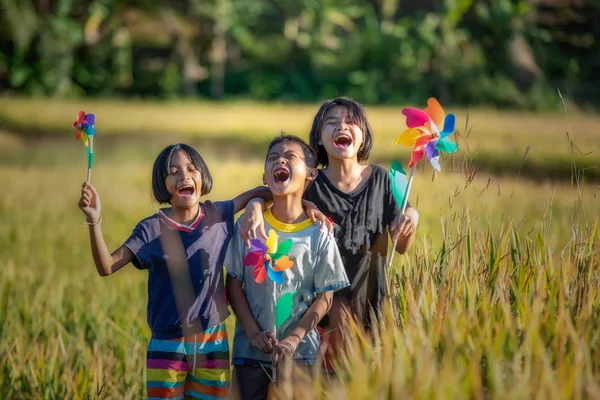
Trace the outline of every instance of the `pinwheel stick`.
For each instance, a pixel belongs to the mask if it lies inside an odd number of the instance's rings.
[[[276,309],[277,295],[277,283],[273,281],[273,295],[274,299],[273,308],[273,334],[276,339],[277,337]],[[277,368],[276,363],[273,363],[272,368],[272,379],[273,383],[275,383],[277,379]]]
[[[87,184],[88,182],[89,184],[91,177],[91,171],[93,163],[94,154],[93,149],[94,138],[93,135],[90,135],[89,138],[88,159]]]
[[[404,215],[408,204],[408,199],[410,191],[414,176],[414,172],[416,167],[416,164],[411,168],[406,190],[402,205],[400,216]],[[393,245],[392,243],[391,253],[389,257],[388,267],[391,267],[395,253],[395,249],[398,241],[398,236],[394,234]]]

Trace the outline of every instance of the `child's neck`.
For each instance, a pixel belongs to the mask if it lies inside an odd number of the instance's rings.
[[[362,186],[367,180],[370,174],[369,166],[364,166],[359,164],[356,158],[348,159],[341,159],[329,158],[329,164],[324,171],[329,180],[343,192],[351,192]]]
[[[302,205],[302,197],[294,196],[274,196],[271,211],[276,220],[283,223],[293,224],[301,222],[307,218]]]
[[[182,208],[172,207],[166,211],[166,215],[171,219],[180,224],[185,225],[190,225],[194,222],[198,215],[199,211],[199,205],[191,208]]]

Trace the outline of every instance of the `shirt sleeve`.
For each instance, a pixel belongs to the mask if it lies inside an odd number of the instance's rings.
[[[211,202],[209,201],[205,202],[204,205],[208,212],[209,207],[212,213],[214,213],[214,218],[211,222],[226,222],[227,233],[231,235],[234,229],[234,203],[232,199],[228,201]]]
[[[245,269],[243,263],[243,257],[245,253],[245,246],[239,233],[239,219],[233,231],[233,237],[231,240],[227,250],[224,262],[227,273],[232,276],[241,281],[244,281],[244,277]]]
[[[141,270],[150,268],[150,256],[149,241],[150,243],[148,232],[143,221],[136,225],[129,238],[125,241],[124,246],[131,250],[135,257],[132,262],[135,267]]]
[[[326,233],[321,233],[321,238],[322,244],[319,248],[317,256],[317,261],[315,267],[314,282],[315,292],[320,293],[339,290],[350,285],[338,248],[332,236]]]

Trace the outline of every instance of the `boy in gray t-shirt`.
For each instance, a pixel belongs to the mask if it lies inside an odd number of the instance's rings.
[[[264,213],[265,225],[269,237],[265,240],[252,240],[252,248],[248,249],[239,234],[237,225],[225,258],[225,265],[227,269],[227,295],[237,319],[233,348],[233,362],[234,367],[233,388],[243,398],[267,398],[273,363],[280,367],[283,360],[290,360],[303,365],[315,364],[320,344],[316,326],[331,306],[333,291],[350,286],[334,238],[311,223],[302,208],[302,196],[306,186],[316,175],[316,158],[309,146],[302,139],[289,135],[283,135],[270,142],[263,178],[273,194],[273,207]],[[277,382],[284,378],[280,373]]]

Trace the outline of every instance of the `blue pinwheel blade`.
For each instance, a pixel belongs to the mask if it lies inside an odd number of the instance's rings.
[[[284,278],[283,271],[281,271],[277,272],[272,270],[272,268],[268,267],[267,269],[269,278],[274,282],[280,284],[284,282]]]
[[[454,132],[455,126],[455,118],[454,114],[447,114],[444,121],[444,126],[442,132],[439,134],[442,139],[446,137],[450,134]]]
[[[92,136],[95,135],[95,130],[93,126],[89,125],[87,126],[83,126],[83,130],[88,136]]]

